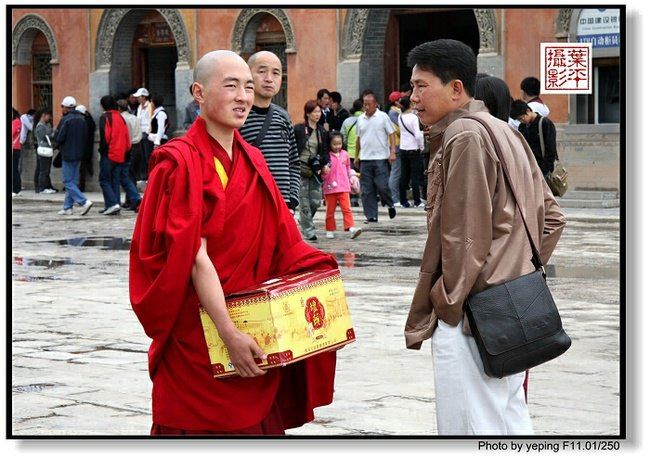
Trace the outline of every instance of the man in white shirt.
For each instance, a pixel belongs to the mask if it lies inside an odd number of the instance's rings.
[[[148,165],[149,159],[153,150],[153,143],[148,138],[151,128],[151,123],[153,111],[153,107],[150,101],[150,93],[146,88],[141,87],[132,95],[138,98],[139,104],[137,111],[137,117],[140,121],[142,136],[141,146],[133,158],[135,167],[137,171],[136,180],[146,180],[148,175]]]
[[[413,194],[414,207],[418,208],[425,207],[420,198],[420,189],[423,179],[423,165],[421,156],[421,152],[424,148],[424,138],[423,133],[420,129],[420,123],[418,117],[411,111],[411,103],[409,97],[405,96],[399,100],[402,107],[402,112],[398,118],[398,124],[400,131],[400,152],[401,170],[399,184],[399,199],[402,207],[410,207],[407,197],[407,189],[410,181]]]
[[[377,193],[387,206],[390,219],[395,218],[396,212],[394,207],[390,190],[388,186],[389,171],[389,163],[393,163],[396,159],[396,140],[393,125],[386,113],[379,110],[375,94],[367,91],[363,98],[364,113],[359,117],[356,126],[357,137],[356,142],[357,157],[355,159],[355,167],[360,165],[361,177],[361,188],[363,208],[367,223],[378,222]]]
[[[541,85],[540,80],[532,76],[530,76],[525,78],[521,81],[520,86],[522,93],[522,99],[528,104],[532,111],[536,112],[547,118],[550,114],[550,110],[546,104],[542,100],[539,96],[541,91]]]

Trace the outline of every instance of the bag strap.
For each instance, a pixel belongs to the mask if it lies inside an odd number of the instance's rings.
[[[545,157],[545,146],[543,133],[543,129],[542,125],[544,117],[540,115],[540,119],[538,125],[538,130],[539,138],[541,149],[542,157]]]
[[[401,114],[399,117],[399,120],[404,128],[405,128],[407,132],[411,134],[411,136],[415,137],[415,134],[404,124]]]
[[[45,137],[50,147],[52,147],[52,145],[51,141],[49,137],[50,136],[46,134]]]
[[[476,121],[482,125],[487,131],[493,144],[495,151],[500,162],[507,182],[514,196],[516,205],[519,209],[526,231],[533,255],[532,262],[537,270],[542,269],[543,272],[543,264],[539,252],[534,243],[523,212],[522,207],[523,207],[518,197],[507,167],[506,162],[503,157],[501,148],[492,130],[489,126],[486,121],[478,117],[472,115],[465,117]]]
[[[259,132],[252,145],[259,148],[260,145],[263,141],[270,126],[273,116],[274,106],[272,102],[267,112],[262,128]]]
[[[358,120],[358,116],[350,125],[346,130],[346,137],[349,137],[349,134],[353,127],[357,124]]]

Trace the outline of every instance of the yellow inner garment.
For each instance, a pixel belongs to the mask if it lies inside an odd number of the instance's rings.
[[[220,179],[223,187],[225,189],[228,183],[228,176],[225,169],[222,164],[219,160],[218,158],[214,157],[214,160],[215,168]]]

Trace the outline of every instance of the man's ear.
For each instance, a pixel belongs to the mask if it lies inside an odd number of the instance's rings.
[[[458,79],[451,81],[451,87],[452,91],[451,96],[452,94],[452,99],[455,101],[462,97],[462,96],[464,92],[464,86],[462,81]]]
[[[203,85],[197,82],[192,83],[192,93],[195,100],[200,103],[204,102],[204,90]]]

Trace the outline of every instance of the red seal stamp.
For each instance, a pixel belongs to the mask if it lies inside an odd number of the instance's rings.
[[[324,323],[325,319],[325,311],[324,307],[320,301],[315,297],[311,297],[307,299],[305,309],[305,317],[307,322],[311,323],[314,329],[318,329],[322,327]]]

